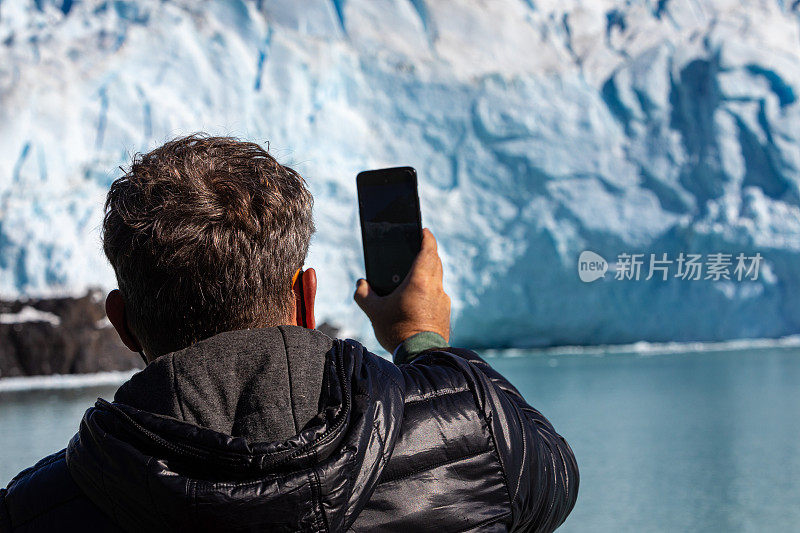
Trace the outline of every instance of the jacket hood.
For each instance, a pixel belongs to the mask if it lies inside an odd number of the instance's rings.
[[[85,413],[79,431],[67,447],[67,464],[73,478],[90,499],[125,530],[136,531],[347,530],[368,501],[397,440],[403,413],[404,382],[398,368],[351,340],[333,340],[316,331],[290,326],[222,333],[184,350],[158,359],[120,388],[113,403],[101,399]],[[286,382],[281,382],[281,361],[286,362]],[[300,392],[281,393],[285,386]],[[319,398],[309,398],[318,389]]]
[[[243,437],[250,442],[285,440],[298,433],[318,412],[327,353],[333,345],[333,340],[321,332],[293,326],[281,326],[272,328],[232,331],[213,336],[187,348],[158,358],[120,387],[113,398],[116,402],[144,411],[177,419],[233,436]]]

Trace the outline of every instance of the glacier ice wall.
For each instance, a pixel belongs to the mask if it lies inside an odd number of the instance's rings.
[[[787,0],[508,0],[488,2],[465,0],[138,1],[0,0],[0,294],[5,296],[81,292],[88,286],[114,287],[113,273],[101,254],[99,236],[104,192],[133,152],[147,150],[174,136],[200,130],[269,142],[270,152],[305,175],[316,197],[316,234],[308,262],[319,272],[318,320],[337,323],[347,335],[367,336],[369,326],[350,299],[355,281],[363,272],[353,178],[360,169],[409,164],[419,171],[424,222],[438,236],[445,266],[445,284],[454,304],[454,342],[470,345],[514,346],[768,337],[800,333],[800,2]],[[759,252],[765,259],[758,281],[601,281],[584,285],[577,276],[577,254],[588,248],[611,260],[620,253]]]

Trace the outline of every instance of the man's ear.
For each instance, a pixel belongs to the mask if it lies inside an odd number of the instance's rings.
[[[314,313],[314,306],[317,287],[316,271],[312,268],[308,268],[299,275],[293,286],[293,290],[295,294],[295,324],[300,325],[312,329],[316,328]]]
[[[122,341],[131,351],[138,352],[142,351],[142,347],[138,340],[131,332],[128,326],[124,303],[121,292],[117,289],[113,289],[107,296],[105,306],[107,315],[109,319]]]

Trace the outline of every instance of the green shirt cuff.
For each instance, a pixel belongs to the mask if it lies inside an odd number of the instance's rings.
[[[393,359],[396,364],[410,363],[414,358],[424,351],[433,348],[443,348],[449,346],[446,340],[439,334],[431,331],[426,331],[412,335],[401,343],[395,350],[393,354]]]

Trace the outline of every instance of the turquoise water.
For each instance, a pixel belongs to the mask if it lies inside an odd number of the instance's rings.
[[[633,353],[553,354],[506,352],[489,361],[518,387],[531,404],[542,411],[573,446],[581,472],[581,485],[577,506],[560,531],[576,532],[659,531],[797,531],[800,524],[800,348],[761,348],[710,352],[645,355]],[[112,397],[115,386],[76,389],[0,392],[0,483],[4,484],[19,470],[44,455],[63,447],[76,428],[83,412],[97,396]]]

